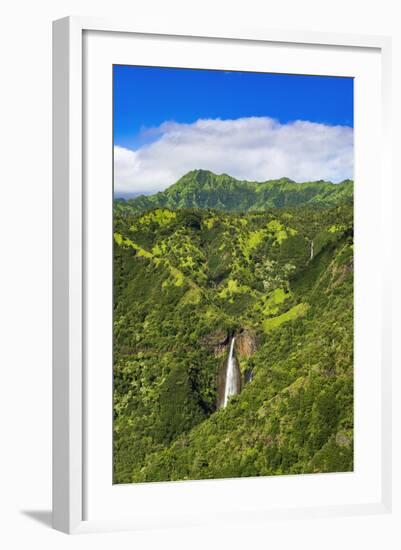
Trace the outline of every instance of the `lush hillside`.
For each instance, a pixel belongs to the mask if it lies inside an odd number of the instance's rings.
[[[141,212],[151,208],[162,206],[174,210],[184,208],[214,208],[225,211],[257,211],[269,208],[278,208],[309,205],[316,207],[329,207],[345,202],[351,202],[353,193],[353,183],[350,179],[338,184],[322,181],[301,183],[297,183],[287,178],[263,182],[240,181],[225,174],[219,175],[203,170],[195,170],[188,173],[165,191],[151,196],[140,196],[134,199],[119,202],[120,208],[128,207],[135,212]]]
[[[198,171],[190,173],[162,194],[114,203],[114,478],[116,483],[339,471],[348,471],[353,469],[353,233],[352,182],[337,185],[321,182],[300,185],[288,180],[262,183],[240,182],[229,177]],[[230,340],[235,335],[235,353],[240,371],[242,391],[221,408],[221,394]]]

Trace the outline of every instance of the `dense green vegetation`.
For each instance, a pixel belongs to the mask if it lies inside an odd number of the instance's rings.
[[[344,471],[353,469],[353,231],[352,181],[337,185],[326,183],[296,184],[287,180],[263,184],[252,184],[196,170],[163,193],[130,201],[116,201],[114,212],[114,479],[116,483]],[[219,408],[219,388],[226,363],[230,338],[236,334],[235,350],[243,381],[241,394],[231,397],[226,408]],[[229,197],[238,192],[236,203]]]

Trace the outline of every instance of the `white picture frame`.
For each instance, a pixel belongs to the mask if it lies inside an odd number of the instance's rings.
[[[156,521],[145,511],[140,520],[132,514],[107,516],[103,511],[94,518],[87,518],[89,463],[85,458],[91,426],[87,403],[88,388],[87,363],[87,329],[85,299],[89,287],[85,274],[88,263],[88,225],[95,219],[86,216],[85,202],[86,192],[84,182],[86,177],[85,156],[88,152],[85,142],[85,73],[83,63],[86,54],[84,36],[87,32],[107,36],[110,45],[116,37],[145,37],[151,41],[166,37],[206,44],[212,49],[218,40],[239,44],[268,44],[287,45],[293,49],[321,47],[342,49],[344,55],[361,50],[374,51],[380,63],[380,75],[374,84],[380,92],[379,135],[381,154],[377,168],[382,188],[391,188],[390,145],[390,67],[391,43],[388,37],[361,36],[306,32],[294,32],[257,29],[191,29],[175,26],[148,28],[125,22],[113,22],[81,17],[69,17],[54,22],[53,37],[53,527],[67,533],[120,529],[135,529],[151,525],[189,525],[202,522],[202,518],[184,517],[179,508]],[[312,517],[316,515],[341,515],[388,512],[391,508],[391,373],[389,313],[390,297],[384,294],[379,303],[383,314],[380,339],[381,353],[380,363],[373,365],[379,383],[375,388],[380,409],[380,424],[378,428],[380,481],[377,492],[381,496],[369,500],[368,496],[362,501],[327,502],[319,507],[300,498],[295,507],[273,506],[267,511],[256,506],[252,517],[260,521],[275,517]],[[191,499],[190,481],[180,485],[156,484],[164,486],[164,498],[174,491],[177,498]],[[388,220],[386,209],[392,206],[382,205],[380,212],[382,220],[381,232],[385,231]],[[378,276],[383,289],[388,286],[390,269],[386,269]],[[156,492],[154,484],[142,485],[141,494]],[[217,495],[221,494],[222,485],[203,485]],[[258,480],[249,480],[249,492]],[[203,482],[196,482],[199,497]],[[287,477],[286,487],[296,482]],[[244,480],[230,480],[232,484],[244,483]],[[383,264],[389,265],[388,253]],[[205,513],[205,522],[210,520]],[[317,478],[314,485],[321,483]]]

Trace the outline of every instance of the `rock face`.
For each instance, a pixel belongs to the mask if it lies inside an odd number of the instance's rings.
[[[225,330],[221,329],[214,332],[206,336],[202,339],[201,344],[209,349],[214,352],[215,357],[221,357],[227,353],[227,347],[229,343],[229,333]]]
[[[245,328],[240,332],[236,338],[235,346],[237,354],[243,357],[247,358],[251,356],[255,352],[257,348],[257,344],[256,335],[255,331],[251,329]]]

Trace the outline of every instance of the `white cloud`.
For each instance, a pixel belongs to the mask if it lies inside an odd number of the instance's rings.
[[[324,179],[335,182],[353,177],[353,129],[343,126],[332,126],[304,121],[298,121],[282,124],[268,117],[251,117],[232,120],[201,119],[191,124],[168,122],[153,130],[158,137],[155,141],[136,150],[131,150],[117,146],[114,150],[115,188],[116,193],[151,193],[165,189],[190,170],[197,169],[207,169],[217,173],[226,173],[239,179],[262,181],[283,177],[288,177],[298,182]]]

